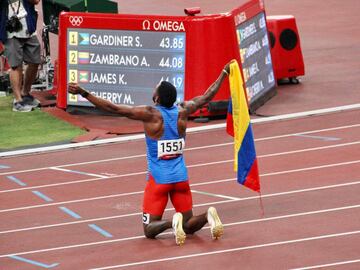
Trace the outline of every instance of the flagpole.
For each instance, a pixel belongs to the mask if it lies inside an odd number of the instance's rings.
[[[261,210],[261,217],[264,218],[265,216],[265,212],[263,203],[262,199],[262,195],[260,191],[257,193],[259,194],[259,198]]]

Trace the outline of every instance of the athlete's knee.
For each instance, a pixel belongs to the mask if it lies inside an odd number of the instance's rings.
[[[155,235],[147,230],[145,228],[144,230],[144,234],[146,238],[150,239],[154,239],[155,237]]]
[[[151,231],[150,229],[146,224],[144,227],[144,233],[145,237],[151,239],[155,239],[156,235],[153,231],[152,233],[152,229]]]

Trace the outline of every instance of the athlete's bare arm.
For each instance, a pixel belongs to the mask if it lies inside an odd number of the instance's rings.
[[[228,63],[221,72],[219,76],[206,91],[203,95],[195,97],[189,101],[183,102],[182,106],[185,110],[184,109],[184,113],[186,117],[194,113],[203,106],[212,100],[213,98],[219,90],[224,80],[228,75],[230,72],[230,63]]]
[[[134,120],[139,120],[145,122],[150,122],[154,120],[154,109],[150,106],[140,106],[118,105],[114,104],[109,101],[99,98],[86,91],[85,89],[81,88],[78,84],[70,83],[69,86],[69,93],[74,94],[86,95],[87,100],[93,104],[100,109],[106,111],[123,116],[127,117]]]

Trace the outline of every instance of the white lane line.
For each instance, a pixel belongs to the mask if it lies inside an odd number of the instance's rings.
[[[322,136],[315,136],[300,134],[298,134],[294,136],[299,137],[300,137],[313,139],[325,141],[335,141],[340,140],[342,139],[338,137]]]
[[[349,231],[351,232],[346,232],[333,234],[329,234],[291,240],[274,242],[256,245],[239,247],[235,248],[220,250],[213,251],[209,252],[197,253],[186,255],[181,256],[167,257],[159,259],[150,260],[144,261],[140,261],[131,263],[115,265],[90,269],[93,270],[102,270],[128,267],[140,265],[144,265],[162,262],[172,261],[198,257],[213,255],[228,253],[261,248],[285,245],[297,243],[313,241],[318,240],[329,239],[333,238],[359,234],[360,231]]]
[[[140,154],[138,155],[126,156],[106,159],[96,160],[91,161],[74,163],[59,165],[47,167],[43,167],[25,170],[21,170],[9,172],[6,172],[0,173],[0,177],[2,175],[13,174],[31,172],[37,171],[46,170],[53,168],[63,168],[77,166],[87,165],[101,163],[124,160],[142,158],[146,157],[146,154]],[[208,145],[204,146],[194,147],[185,149],[185,151],[195,151],[205,149],[220,147],[231,145],[234,143],[232,142],[227,142],[229,143],[224,143]]]
[[[272,217],[259,219],[241,221],[230,223],[224,223],[223,225],[226,227],[236,226],[245,224],[265,222],[276,220],[286,219],[319,214],[350,210],[359,208],[360,205],[350,205],[352,206],[339,207],[313,211],[286,215]],[[86,243],[59,247],[44,249],[28,251],[11,254],[4,254],[0,255],[0,258],[5,257],[12,255],[19,255],[17,256],[23,255],[53,251],[70,249],[74,248],[78,248],[90,246],[106,244],[128,241],[145,238],[142,234],[137,236],[122,238]],[[165,232],[160,235],[169,235],[174,234],[171,232]],[[205,230],[209,229],[209,226],[205,226],[200,230]]]
[[[264,118],[253,119],[252,118],[251,123],[256,124],[273,122],[278,121],[291,120],[312,116],[317,116],[332,113],[341,112],[349,110],[355,110],[360,108],[360,103],[356,103],[356,104],[345,105],[343,106],[339,106],[327,108],[308,111],[286,114],[275,116],[268,117]],[[225,128],[226,124],[224,124]]]
[[[139,155],[127,156],[107,159],[103,159],[91,161],[74,163],[66,164],[61,164],[53,166],[36,168],[32,169],[12,171],[0,173],[0,176],[3,175],[22,173],[38,171],[47,170],[51,167],[67,167],[85,165],[106,162],[117,161],[121,160],[138,158],[145,157],[145,154],[141,154]],[[349,125],[338,127],[323,129],[314,130],[301,132],[301,134],[309,134],[322,132],[329,131],[359,127],[360,124],[355,124],[353,125]],[[234,144],[232,142],[217,144],[210,145],[190,148],[185,149],[185,151],[191,151],[204,149],[225,146]],[[263,141],[277,139],[296,136],[295,135],[299,133],[290,133],[292,134],[287,134],[274,136],[255,139],[255,142],[259,141]]]
[[[323,209],[324,210],[318,210],[298,213],[272,217],[250,220],[236,222],[224,224],[225,228],[227,226],[234,226],[238,225],[254,223],[271,221],[284,219],[298,217],[313,215],[320,214],[342,211],[360,208],[360,204],[356,205],[354,205],[342,207]],[[209,228],[209,226],[204,228],[204,229]]]
[[[229,196],[218,194],[212,193],[201,191],[196,190],[192,189],[191,192],[194,193],[208,196],[220,198],[225,199],[233,200],[237,200],[241,199],[239,197],[235,197]]]
[[[308,148],[290,151],[283,152],[270,154],[259,155],[258,158],[264,158],[278,156],[293,154],[301,153],[306,152],[317,151],[322,150],[348,146],[355,145],[360,143],[360,141],[357,141],[353,142],[339,144],[331,145],[319,147]]]
[[[109,176],[99,175],[87,173],[83,173],[92,176],[96,176],[100,178],[90,179],[79,180],[68,182],[58,183],[36,186],[30,186],[8,190],[4,190],[0,191],[0,194],[3,193],[19,191],[31,189],[58,186],[72,184],[81,183],[100,180],[105,178],[108,179],[120,177],[124,177],[140,175],[146,174],[148,172],[145,171],[141,172],[132,173],[116,175],[116,174]],[[257,156],[258,159],[285,155],[315,151],[340,147],[355,145],[360,143],[360,140],[355,142],[346,143],[319,147],[309,148],[290,151],[267,154]],[[230,159],[226,160],[216,161],[213,162],[188,165],[188,168],[193,168],[212,165],[215,165],[232,162],[234,159]],[[62,171],[72,171],[66,169],[55,167],[51,167],[48,169],[52,169]]]
[[[47,225],[32,227],[17,229],[9,230],[5,231],[1,231],[0,234],[16,233],[21,232],[35,230],[51,228],[72,225],[87,223],[92,222],[109,220],[122,218],[126,217],[137,216],[141,217],[142,213],[138,212],[139,213],[135,213],[120,215],[106,217],[80,220],[76,221],[62,223]],[[166,211],[168,210],[167,208]]]
[[[325,268],[342,265],[352,264],[356,263],[360,263],[360,259],[354,259],[356,260],[343,261],[332,263],[325,264],[319,265],[310,266],[298,268],[293,268],[288,270],[307,270],[314,269]]]
[[[306,171],[319,169],[337,167],[337,166],[350,165],[360,163],[360,160],[356,160],[352,161],[339,163],[322,165],[305,168],[295,169],[284,171],[269,173],[261,174],[260,177],[268,176],[272,176],[290,173],[293,173]]]
[[[136,213],[125,214],[113,216],[98,218],[77,221],[47,225],[32,227],[16,229],[4,231],[1,231],[0,234],[12,233],[32,230],[49,228],[76,224],[90,222],[101,221],[113,219],[124,218],[134,216],[139,216],[143,213],[139,212],[134,212]],[[322,190],[327,189],[331,189],[338,188],[360,184],[360,180],[356,182],[352,182],[340,184],[325,186],[321,186],[313,188],[303,189],[277,193],[267,194],[262,195],[262,198],[268,198],[281,196],[299,193],[302,193]],[[255,196],[239,198],[231,197],[233,198],[220,201],[204,203],[200,204],[194,204],[193,206],[194,208],[215,205],[225,204],[235,202],[250,200],[259,199],[258,195]],[[174,210],[174,208],[166,208],[165,211],[170,211]],[[142,191],[137,194],[143,193]]]
[[[96,181],[103,180],[103,178],[92,178],[88,179],[80,180],[73,181],[56,183],[52,184],[48,184],[36,186],[29,186],[31,187],[13,189],[0,191],[0,194],[3,193],[13,192],[27,190],[31,189],[40,188],[54,187],[58,186],[75,184],[91,182]],[[144,171],[141,172],[125,174],[109,176],[108,175],[107,179],[118,178],[128,177],[132,176],[141,175],[143,175],[147,173]]]
[[[360,127],[360,124],[355,124],[353,125],[349,125],[336,127],[323,129],[313,130],[303,132],[299,132],[304,135],[309,134],[318,133],[332,131],[344,129]],[[300,133],[293,133],[289,134],[279,135],[276,136],[260,138],[255,139],[255,142],[262,141],[285,138],[289,137],[293,137],[299,134]]]
[[[142,194],[144,192],[142,191],[134,191],[136,192],[131,192],[118,194],[108,195],[96,197],[92,197],[83,199],[73,200],[60,202],[47,204],[43,204],[21,207],[8,209],[4,209],[0,210],[0,213],[16,211],[23,210],[38,208],[52,206],[62,204],[66,204],[83,202],[90,201],[105,199],[114,198],[132,195],[138,194]],[[286,174],[296,172],[313,170],[314,169],[319,169],[328,167],[332,167],[345,165],[357,163],[360,163],[360,160],[356,160],[358,161],[353,161],[333,164],[321,165],[322,166],[309,167],[298,169],[283,171],[276,172],[265,174],[260,174],[260,177],[264,177],[268,176]],[[210,184],[213,182],[209,181],[208,183]],[[264,194],[263,197],[265,196]]]
[[[327,189],[331,189],[338,188],[360,184],[360,181],[356,181],[358,182],[353,182],[334,185],[326,186],[321,186],[313,188],[303,189],[299,190],[295,190],[284,192],[275,193],[262,195],[261,197],[264,198],[268,198],[286,195],[316,191]],[[230,203],[240,201],[251,200],[255,199],[259,200],[259,195],[248,197],[247,197],[236,199],[231,200],[219,201],[205,203],[194,205],[194,207],[212,206],[214,205]],[[169,210],[174,210],[172,209],[166,209],[166,211]]]
[[[55,151],[71,149],[75,149],[87,146],[109,144],[117,142],[127,142],[142,139],[144,138],[144,134],[138,134],[140,135],[135,135],[113,138],[94,141],[61,145],[46,147],[35,148],[22,150],[18,150],[0,153],[0,157],[8,157],[15,156],[38,153],[43,153]],[[264,118],[256,119],[252,119],[250,123],[254,124],[267,123],[276,121],[291,120],[311,116],[316,116],[326,114],[351,110],[355,110],[360,108],[360,103],[348,105],[328,108],[316,110],[294,113]],[[227,127],[225,122],[220,124],[208,125],[204,126],[189,128],[187,130],[188,133],[218,129]]]
[[[136,191],[138,192],[133,192],[117,194],[101,196],[75,200],[65,201],[52,203],[46,204],[41,204],[30,206],[16,208],[0,210],[0,213],[10,212],[22,210],[38,208],[53,206],[64,204],[78,203],[83,202],[106,199],[122,197],[132,195],[141,194],[144,192],[142,191]]]
[[[61,171],[65,172],[78,174],[90,176],[101,178],[103,179],[108,178],[110,177],[106,176],[103,175],[90,173],[76,170],[71,170],[62,168],[54,167],[49,167],[49,169],[54,170]]]

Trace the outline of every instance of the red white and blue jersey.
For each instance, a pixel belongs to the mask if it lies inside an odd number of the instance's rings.
[[[179,112],[177,107],[175,106],[168,108],[161,106],[156,106],[155,108],[160,111],[163,119],[164,131],[162,137],[156,141],[146,135],[147,156],[148,166],[148,172],[154,179],[157,184],[167,184],[176,183],[188,180],[188,174],[183,157],[183,153],[185,146],[185,138],[179,136],[178,129],[178,116]]]

